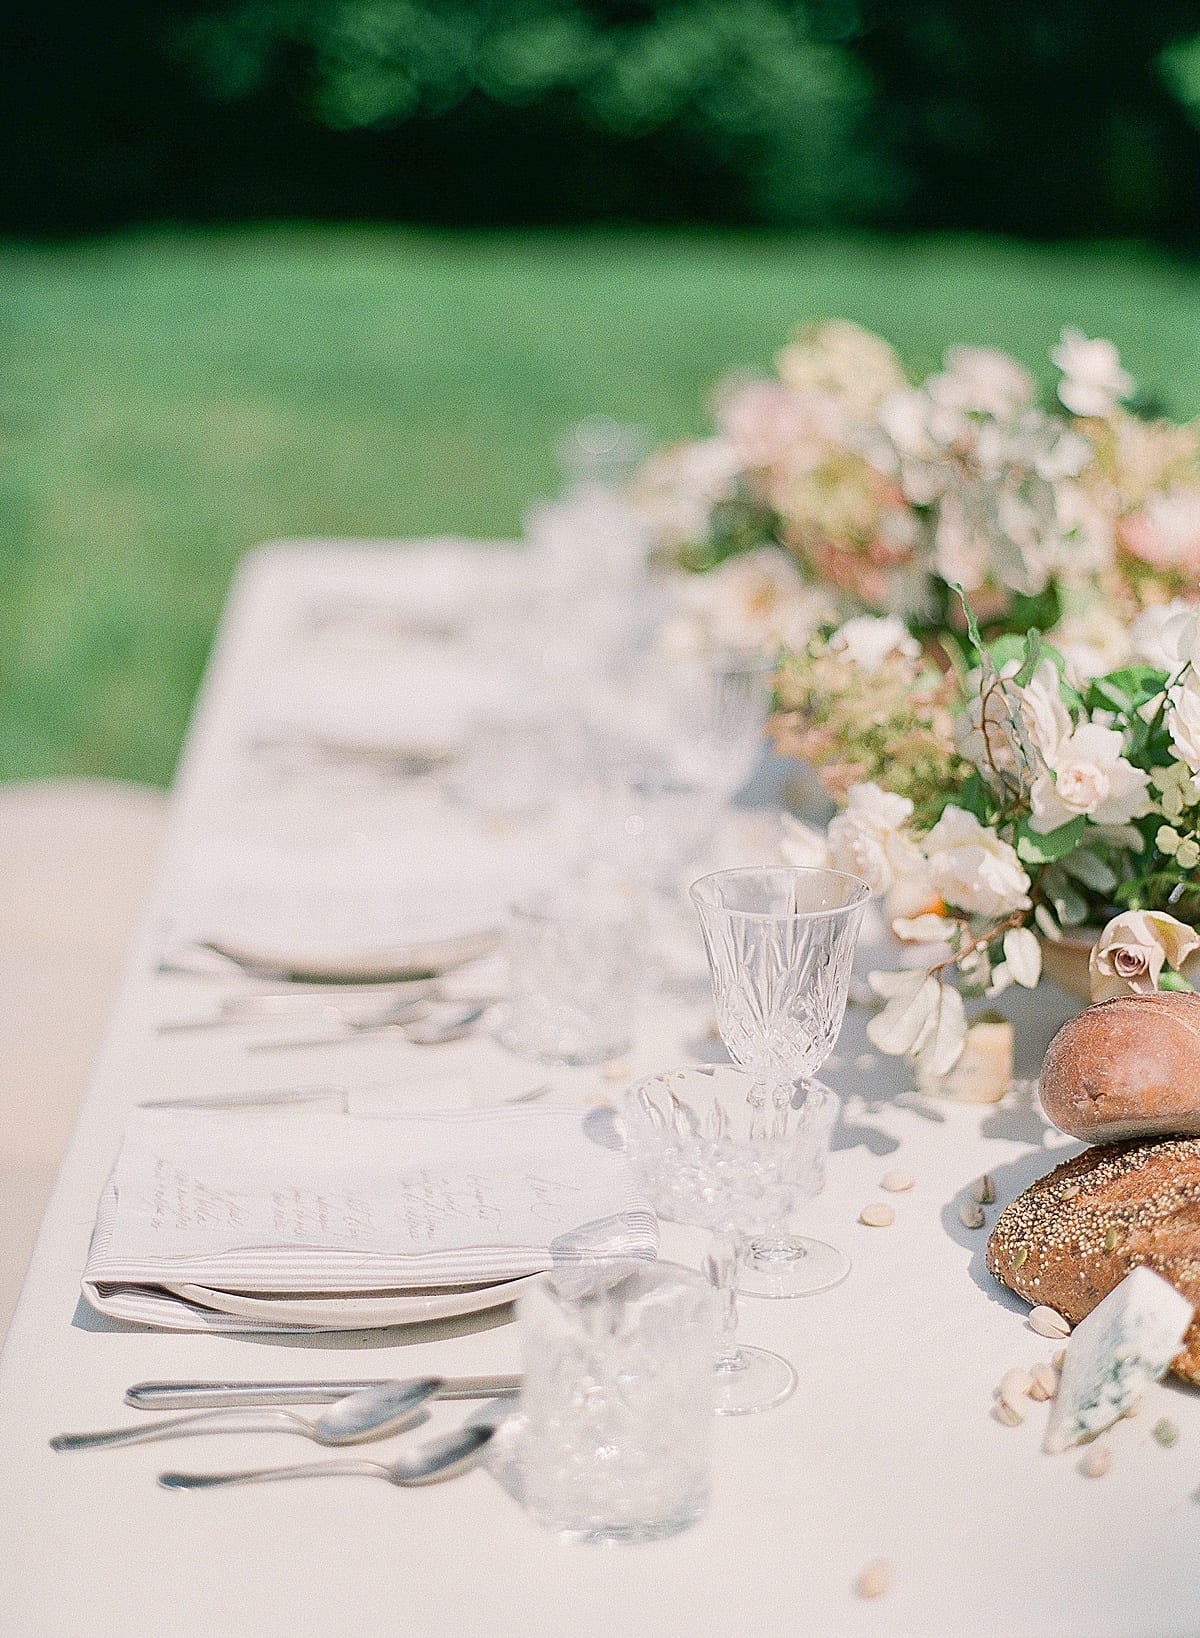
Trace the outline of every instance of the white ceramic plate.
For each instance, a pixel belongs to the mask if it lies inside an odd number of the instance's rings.
[[[184,1300],[227,1314],[278,1325],[330,1331],[372,1329],[472,1314],[509,1303],[538,1276],[528,1275],[482,1287],[454,1287],[436,1290],[306,1298],[299,1296],[266,1297],[222,1291],[185,1282],[163,1287]]]

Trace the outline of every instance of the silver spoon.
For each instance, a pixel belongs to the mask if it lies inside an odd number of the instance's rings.
[[[311,1419],[288,1409],[212,1410],[106,1431],[55,1435],[49,1442],[55,1450],[79,1450],[151,1442],[158,1439],[207,1433],[272,1431],[278,1429],[299,1433],[323,1445],[347,1445],[385,1436],[412,1424],[421,1414],[422,1402],[436,1394],[443,1381],[435,1376],[377,1385],[336,1400]]]
[[[359,1459],[318,1462],[283,1467],[202,1474],[169,1471],[158,1474],[158,1483],[164,1488],[186,1490],[213,1488],[287,1479],[329,1476],[375,1476],[397,1486],[417,1486],[450,1478],[472,1464],[481,1450],[493,1438],[496,1428],[489,1425],[472,1425],[428,1441],[388,1465]]]

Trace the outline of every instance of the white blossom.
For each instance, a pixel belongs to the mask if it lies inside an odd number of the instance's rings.
[[[681,611],[665,626],[664,645],[675,652],[695,652],[713,648],[772,653],[783,647],[801,648],[821,625],[835,616],[833,600],[827,588],[805,582],[791,557],[779,547],[765,546],[727,560],[707,574],[682,576],[675,582]]]
[[[1166,724],[1171,735],[1173,752],[1196,774],[1200,774],[1200,674],[1193,663],[1183,675],[1183,679],[1170,688],[1168,695],[1170,703],[1166,715]]]
[[[1132,394],[1135,384],[1132,377],[1121,367],[1117,348],[1107,339],[1089,339],[1080,331],[1067,327],[1062,331],[1059,345],[1050,352],[1051,361],[1064,373],[1058,388],[1058,397],[1069,411],[1082,417],[1105,417],[1111,415],[1119,402]]]
[[[913,813],[913,802],[869,781],[850,787],[846,808],[831,820],[827,831],[830,865],[866,880],[876,894],[889,894],[897,882],[923,873],[925,859],[906,827]]]
[[[1036,988],[1041,976],[1042,960],[1041,947],[1035,935],[1029,928],[1008,928],[1003,937],[1004,966],[1013,981],[1026,988]]]
[[[951,804],[925,838],[924,847],[934,888],[945,902],[972,914],[996,918],[1030,907],[1030,882],[1014,849],[967,811]]]
[[[1035,779],[1031,793],[1031,829],[1044,834],[1054,830],[1083,814],[1097,824],[1122,825],[1148,812],[1148,775],[1124,758],[1122,734],[1095,722],[1084,722],[1063,739],[1047,759],[1048,767]]]
[[[960,754],[988,776],[995,774],[1017,775],[1026,760],[1025,749],[1018,739],[1014,713],[1019,715],[1025,740],[1048,760],[1071,730],[1072,721],[1061,694],[1058,670],[1048,657],[1039,662],[1027,686],[1014,682],[1021,665],[1016,659],[1005,664],[999,675],[1004,687],[992,686],[983,694],[981,673],[975,672],[972,678],[974,690],[969,707],[955,722],[955,741]]]
[[[913,660],[919,657],[920,648],[903,623],[897,617],[864,615],[850,618],[832,634],[828,646],[830,651],[857,666],[868,675],[877,675],[892,654]]]
[[[930,378],[926,388],[935,402],[953,409],[1006,421],[1011,420],[1032,403],[1037,387],[1028,370],[1007,354],[990,348],[959,346],[947,350],[944,373]]]
[[[1181,666],[1190,645],[1189,641],[1197,616],[1194,606],[1180,597],[1167,603],[1147,608],[1134,620],[1128,631],[1133,657],[1171,674]]]

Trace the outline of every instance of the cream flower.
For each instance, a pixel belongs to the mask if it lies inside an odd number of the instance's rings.
[[[955,741],[960,754],[986,774],[1017,774],[1025,759],[1023,747],[1018,743],[1012,713],[1019,712],[1026,739],[1048,760],[1071,730],[1073,722],[1062,699],[1057,668],[1049,658],[1038,663],[1029,683],[1022,687],[1013,680],[1020,668],[1018,660],[1009,662],[1000,673],[1005,688],[991,687],[985,697],[980,690],[980,673],[974,673],[975,691],[968,709],[955,722]]]
[[[1188,957],[1200,947],[1200,937],[1193,928],[1162,912],[1129,911],[1117,916],[1106,926],[1090,956],[1089,970],[1093,1003],[1122,995],[1152,993],[1156,988],[1165,964],[1178,971]]]
[[[1119,402],[1132,394],[1135,386],[1133,379],[1120,365],[1117,348],[1107,339],[1088,339],[1082,332],[1069,327],[1063,329],[1059,345],[1050,352],[1051,361],[1064,373],[1058,388],[1058,398],[1074,414],[1087,417],[1105,417],[1113,413]]]
[[[1014,849],[967,811],[951,804],[923,841],[934,890],[947,903],[972,914],[995,918],[1028,908],[1030,882]]]
[[[914,810],[911,800],[884,790],[872,781],[853,785],[847,793],[847,807],[830,822],[827,833],[830,865],[866,880],[876,894],[889,894],[897,882],[923,872],[923,856],[906,828]]]
[[[901,621],[893,616],[874,616],[864,615],[849,619],[831,635],[828,646],[831,652],[857,666],[868,675],[877,675],[889,657],[895,653],[911,660],[919,657],[920,648]]]
[[[1076,688],[1083,688],[1089,680],[1105,675],[1128,663],[1130,656],[1130,638],[1128,623],[1102,601],[1096,600],[1085,608],[1067,614],[1057,627],[1050,632],[1047,639],[1063,655],[1067,678]]]
[[[1169,707],[1166,716],[1166,723],[1172,738],[1172,750],[1195,773],[1200,775],[1200,674],[1193,665],[1185,673],[1182,681],[1178,682],[1168,691]]]
[[[795,391],[814,391],[839,398],[863,422],[872,416],[882,398],[906,384],[898,356],[886,341],[849,321],[832,321],[798,330],[791,342],[777,355],[776,366],[781,379]]]
[[[1083,814],[1098,825],[1123,825],[1148,812],[1147,789],[1150,777],[1121,756],[1123,741],[1120,732],[1086,721],[1060,742],[1053,754],[1047,758],[1050,768],[1039,775],[1031,789],[1031,829],[1045,835]]]
[[[924,1069],[938,1075],[949,1071],[960,1058],[966,1036],[966,1019],[961,995],[953,986],[940,982],[933,974],[914,969],[897,972],[872,971],[867,978],[872,989],[886,1001],[886,1006],[867,1023],[867,1037],[882,1053],[916,1059]]]
[[[1145,609],[1133,622],[1129,631],[1132,652],[1135,658],[1169,673],[1175,672],[1183,662],[1190,646],[1193,628],[1199,624],[1195,608],[1181,597],[1167,603]]]
[[[836,616],[832,597],[826,588],[806,583],[790,556],[778,547],[764,546],[742,555],[730,558],[707,574],[687,576],[676,582],[681,606],[680,614],[666,625],[665,646],[676,652],[694,652],[712,647],[774,654],[782,647],[801,648],[822,624]]]
[[[930,378],[926,388],[934,401],[950,408],[1009,421],[1032,403],[1036,390],[1035,382],[1029,372],[1009,355],[994,349],[959,346],[947,350],[944,373]]]

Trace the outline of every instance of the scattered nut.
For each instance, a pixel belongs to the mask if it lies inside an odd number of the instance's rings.
[[[858,1220],[866,1226],[883,1227],[891,1226],[895,1220],[895,1213],[892,1207],[885,1204],[871,1204],[861,1209]]]
[[[915,1179],[911,1174],[901,1171],[889,1171],[881,1178],[881,1187],[888,1192],[905,1192],[912,1189],[915,1185]]]
[[[997,1391],[1000,1398],[1011,1401],[1030,1394],[1035,1381],[1031,1374],[1018,1366],[1006,1372],[1001,1380]]]
[[[993,1410],[996,1419],[1006,1426],[1013,1427],[1021,1425],[1025,1421],[1026,1412],[1023,1406],[1001,1396],[995,1403]]]
[[[1103,1244],[1106,1252],[1114,1251],[1120,1242],[1120,1234],[1116,1226],[1110,1226],[1106,1231]]]
[[[1112,1455],[1109,1447],[1102,1445],[1092,1445],[1084,1455],[1080,1464],[1080,1471],[1088,1477],[1097,1478],[1106,1474],[1111,1467]]]
[[[1166,1418],[1160,1418],[1152,1430],[1153,1436],[1160,1445],[1168,1448],[1174,1445],[1179,1437],[1179,1430],[1177,1424]]]
[[[993,1204],[996,1198],[993,1182],[987,1173],[980,1176],[971,1187],[971,1197],[977,1204]]]
[[[1058,1388],[1058,1372],[1053,1365],[1039,1362],[1030,1367],[1031,1386],[1028,1391],[1031,1398],[1038,1401],[1045,1401],[1054,1397]]]
[[[1076,1182],[1069,1182],[1061,1189],[1061,1198],[1065,1200],[1074,1199],[1080,1192],[1081,1185]]]
[[[1033,1331],[1042,1336],[1055,1339],[1064,1338],[1070,1334],[1071,1326],[1063,1316],[1049,1306],[1039,1305],[1032,1310],[1029,1316],[1029,1323]]]
[[[986,1220],[986,1214],[981,1205],[972,1200],[963,1202],[959,1209],[960,1218],[965,1227],[972,1230],[984,1227]]]
[[[868,1564],[859,1574],[854,1584],[856,1593],[863,1598],[876,1598],[887,1592],[891,1585],[893,1577],[892,1564],[886,1559],[877,1559]]]
[[[630,1066],[624,1060],[610,1060],[601,1065],[601,1074],[604,1080],[612,1082],[623,1081],[629,1079],[631,1074]]]
[[[1024,1245],[1020,1245],[1015,1251],[1013,1257],[1013,1263],[1014,1269],[1018,1269],[1023,1266],[1028,1256],[1028,1248]]]

